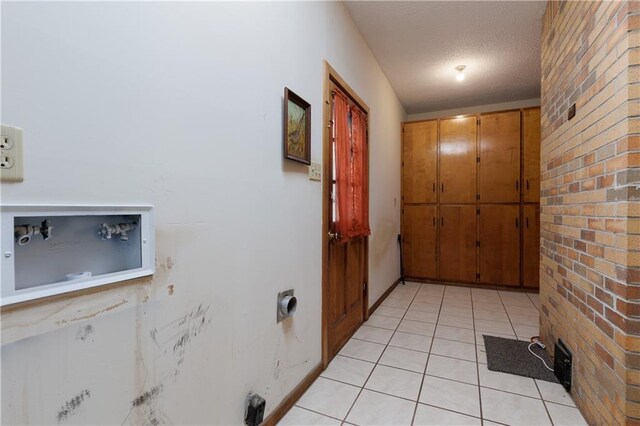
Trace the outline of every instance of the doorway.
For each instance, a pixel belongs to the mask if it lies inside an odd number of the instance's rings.
[[[333,117],[333,96],[337,90],[346,95],[350,104],[366,115],[366,132],[365,145],[369,145],[368,134],[369,108],[325,60],[324,66],[323,123],[323,172],[322,233],[322,328],[323,364],[325,368],[363,322],[368,319],[368,236],[353,237],[347,240],[341,238],[336,229],[336,154],[335,133]],[[368,172],[369,156],[367,148],[365,158],[366,168]],[[368,184],[365,191],[368,195]]]

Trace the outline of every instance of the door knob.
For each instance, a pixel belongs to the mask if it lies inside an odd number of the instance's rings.
[[[340,233],[336,232],[335,233],[329,232],[328,233],[330,242],[331,241],[336,241],[340,239]]]

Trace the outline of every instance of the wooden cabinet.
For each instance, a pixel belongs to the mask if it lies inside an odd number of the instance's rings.
[[[480,224],[480,233],[479,237],[480,245],[480,282],[487,283],[500,285],[519,286],[520,280],[520,205],[482,204],[480,208],[479,220]]]
[[[440,205],[440,227],[439,250],[440,264],[439,278],[447,281],[476,282],[477,259],[476,255],[477,251],[476,243],[477,237],[477,218],[476,209],[475,205]]]
[[[402,228],[403,242],[404,266],[405,275],[409,277],[430,278],[437,278],[437,261],[436,257],[437,239],[437,207],[434,205],[409,205],[405,204],[403,208]]]
[[[409,203],[435,203],[437,195],[437,162],[438,124],[436,120],[404,124],[403,130],[403,163],[402,178],[404,202]]]
[[[479,194],[481,203],[507,203],[520,201],[520,110],[482,115],[480,121],[480,189]]]
[[[525,204],[523,208],[523,286],[531,288],[539,288],[540,251],[540,206],[537,204]]]
[[[449,204],[460,203],[476,203],[476,174],[477,154],[476,150],[477,138],[477,120],[475,116],[468,117],[447,119],[440,120],[440,139],[439,148],[440,170],[440,202]]]
[[[523,196],[524,202],[540,203],[540,141],[541,137],[540,120],[540,108],[530,108],[523,110],[523,116],[522,114],[523,126]]]
[[[402,169],[402,234],[405,276],[417,279],[436,279],[444,281],[535,288],[539,287],[540,225],[540,111],[538,107],[455,118],[448,118],[403,124]]]

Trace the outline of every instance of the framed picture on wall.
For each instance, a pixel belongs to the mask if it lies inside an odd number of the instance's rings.
[[[310,135],[311,117],[311,105],[289,89],[285,87],[284,96],[284,158],[309,165],[311,162],[311,139]]]

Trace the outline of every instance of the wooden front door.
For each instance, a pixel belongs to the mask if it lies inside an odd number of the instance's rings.
[[[332,102],[331,92],[338,87],[349,99],[368,115],[369,109],[329,65],[325,63],[325,104],[323,148],[323,309],[323,361],[325,368],[367,317],[368,302],[367,297],[368,237],[354,238],[342,243],[336,234],[335,223],[336,208],[335,151],[335,142],[332,115]]]

